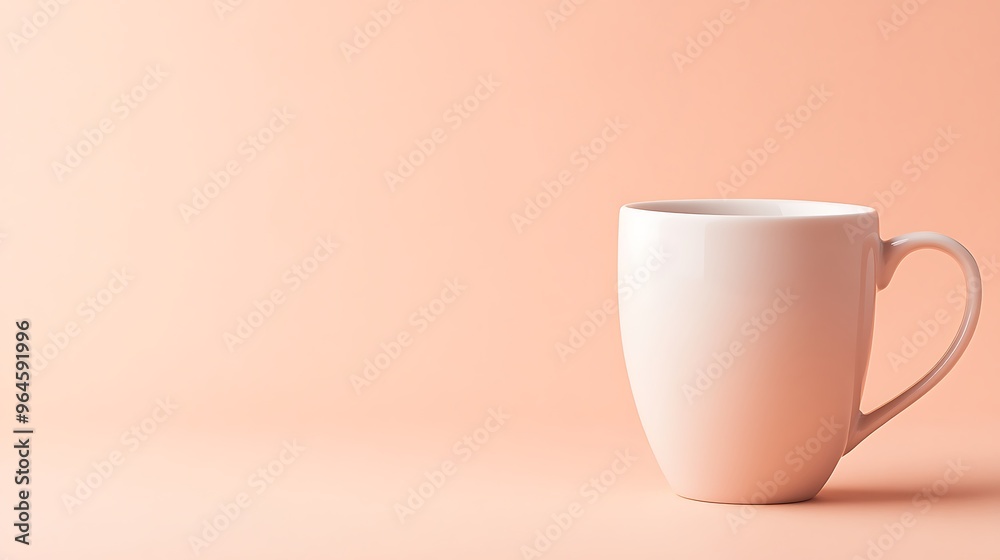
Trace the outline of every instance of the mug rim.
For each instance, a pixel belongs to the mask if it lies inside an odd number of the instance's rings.
[[[840,218],[873,214],[877,215],[877,211],[872,207],[854,204],[835,202],[793,199],[745,198],[738,199],[670,199],[643,201],[624,204],[621,209],[675,216],[697,216],[717,218],[746,219],[778,219],[783,220],[800,219]],[[774,214],[775,204],[779,205],[778,209],[782,214]],[[761,210],[766,206],[772,213],[765,213]]]

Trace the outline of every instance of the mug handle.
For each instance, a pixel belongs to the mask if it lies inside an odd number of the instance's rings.
[[[883,424],[924,395],[941,380],[954,366],[968,346],[979,319],[982,300],[980,270],[972,254],[956,240],[941,234],[930,232],[916,232],[895,237],[881,243],[881,269],[877,274],[877,289],[882,290],[887,286],[902,259],[909,254],[920,249],[934,249],[948,254],[962,267],[966,285],[967,297],[962,322],[949,347],[929,372],[903,392],[881,406],[866,414],[857,409],[853,430],[844,451],[845,455]]]

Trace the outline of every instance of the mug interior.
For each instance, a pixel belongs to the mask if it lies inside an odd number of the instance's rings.
[[[846,216],[875,213],[873,208],[859,205],[829,202],[794,200],[764,199],[694,199],[690,200],[667,200],[640,202],[624,205],[625,208],[648,211],[678,214],[691,214],[721,216],[769,217],[799,217]]]

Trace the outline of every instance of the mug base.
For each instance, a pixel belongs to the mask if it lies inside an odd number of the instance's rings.
[[[798,503],[808,501],[814,498],[819,493],[814,493],[807,496],[795,496],[783,499],[769,500],[764,502],[756,503],[740,499],[732,500],[728,499],[688,496],[678,492],[674,491],[677,496],[688,500],[706,503],[733,505],[776,505]]]

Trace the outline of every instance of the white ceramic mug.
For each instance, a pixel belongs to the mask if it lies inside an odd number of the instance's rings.
[[[882,241],[874,208],[836,203],[783,200],[728,200],[647,201],[621,207],[619,237],[619,286],[620,321],[626,367],[638,413],[655,457],[673,490],[680,496],[705,501],[731,503],[785,503],[810,499],[818,493],[843,455],[892,417],[924,395],[950,371],[968,345],[980,315],[981,279],[974,257],[957,241],[936,233],[918,232]],[[968,295],[961,326],[943,357],[919,381],[885,404],[864,415],[859,408],[871,348],[876,292],[885,288],[904,255],[924,247],[949,253],[964,270]],[[666,253],[665,261],[649,268],[651,251]]]

